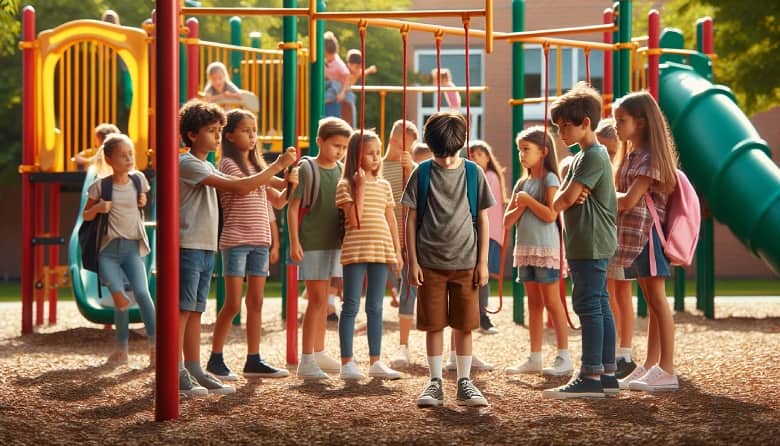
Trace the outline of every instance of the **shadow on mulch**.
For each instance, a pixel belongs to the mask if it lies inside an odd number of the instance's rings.
[[[392,388],[385,386],[385,381],[380,379],[370,379],[369,381],[363,382],[332,382],[330,386],[328,383],[306,382],[296,385],[291,385],[289,389],[322,399],[336,399],[348,397],[358,397],[385,396],[395,394],[404,393],[404,390]],[[334,386],[344,385],[340,388]]]
[[[105,364],[100,366],[77,369],[66,369],[52,370],[31,378],[17,378],[13,384],[24,387],[40,387],[39,393],[42,397],[48,400],[68,402],[85,401],[104,392],[113,387],[124,384],[149,374],[150,369],[129,369],[121,374],[105,376],[116,368]]]
[[[154,410],[154,390],[149,391],[132,399],[115,404],[101,405],[82,410],[79,414],[87,419],[98,420],[104,419],[109,420],[122,419],[143,412],[147,413]]]
[[[713,320],[708,319],[701,315],[684,312],[679,312],[674,314],[674,318],[675,324],[689,324],[702,327],[708,330],[717,331],[759,332],[772,333],[776,333],[780,332],[780,318],[776,317],[757,318],[753,317],[736,317],[732,316]]]
[[[2,341],[3,347],[0,351],[0,357],[9,357],[29,353],[33,348],[36,352],[45,353],[62,353],[63,349],[73,354],[83,354],[94,355],[96,348],[108,351],[114,347],[115,331],[98,328],[79,327],[55,332],[26,334]],[[129,331],[129,341],[131,345],[135,342],[141,340],[146,340],[146,336],[138,333],[134,330]]]
[[[558,387],[566,384],[569,380],[571,376],[551,376],[541,375],[543,376],[535,375],[525,375],[528,376],[533,376],[542,380],[540,382],[538,379],[533,382],[529,382],[528,380],[521,377],[517,377],[507,378],[506,383],[512,385],[519,387],[519,388],[534,391],[542,391],[546,389]]]

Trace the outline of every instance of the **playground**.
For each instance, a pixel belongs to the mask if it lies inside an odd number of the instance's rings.
[[[1,444],[100,443],[403,444],[516,444],[601,443],[608,439],[638,443],[771,444],[780,434],[780,366],[775,359],[780,322],[780,296],[715,298],[713,221],[723,223],[746,248],[776,274],[780,271],[780,169],[771,158],[771,149],[738,105],[734,93],[714,80],[713,20],[702,17],[697,23],[697,48],[688,49],[680,30],[662,29],[659,12],[648,13],[646,37],[631,33],[632,1],[621,1],[603,11],[603,22],[584,27],[526,31],[522,6],[514,11],[513,31],[493,30],[494,0],[479,1],[474,9],[423,11],[326,11],[322,2],[284,1],[285,8],[198,7],[197,2],[159,2],[155,17],[138,28],[80,19],[48,30],[35,29],[36,12],[27,7],[22,14],[23,99],[24,137],[20,172],[23,202],[36,204],[22,208],[21,302],[0,303],[0,409]],[[266,299],[263,309],[262,357],[287,366],[293,376],[277,380],[238,380],[235,395],[180,398],[178,392],[178,301],[179,287],[178,176],[178,151],[157,149],[180,146],[175,121],[180,104],[200,95],[207,64],[222,62],[257,118],[258,141],[270,160],[290,145],[309,155],[318,153],[313,136],[325,106],[323,36],[325,20],[352,25],[366,56],[366,34],[380,28],[400,32],[403,74],[395,85],[365,85],[366,76],[351,88],[358,99],[356,128],[374,127],[385,136],[392,121],[412,114],[411,97],[431,97],[430,109],[441,109],[444,92],[464,94],[463,113],[475,132],[479,119],[470,102],[492,88],[469,80],[469,51],[478,46],[488,61],[495,45],[512,46],[512,97],[502,99],[510,110],[513,135],[529,124],[532,106],[547,114],[547,105],[563,93],[562,54],[567,50],[582,51],[581,80],[591,82],[592,66],[598,62],[604,115],[609,117],[612,101],[633,91],[646,90],[657,100],[670,125],[680,156],[680,167],[689,176],[704,206],[696,260],[687,273],[695,278],[695,289],[686,289],[686,269],[676,266],[669,303],[675,310],[676,361],[681,390],[663,395],[623,391],[616,399],[564,402],[542,400],[541,390],[564,385],[568,379],[537,376],[509,377],[503,371],[528,352],[527,306],[519,283],[490,298],[499,335],[474,335],[474,354],[495,365],[494,370],[474,372],[474,380],[490,401],[490,407],[478,410],[454,406],[455,375],[445,373],[445,407],[421,412],[413,399],[428,378],[424,332],[411,331],[412,364],[398,381],[367,380],[353,385],[334,378],[319,385],[294,378],[299,355],[299,325],[307,301],[300,299],[296,265],[281,263],[281,299]],[[80,211],[85,208],[88,187],[97,178],[95,170],[80,171],[72,159],[91,144],[91,131],[100,122],[118,122],[135,144],[135,164],[153,183],[144,224],[153,251],[144,259],[157,317],[157,367],[147,368],[144,334],[131,332],[129,365],[105,366],[113,335],[114,310],[95,274],[82,268],[78,235],[82,212],[66,235],[59,230],[63,187],[80,193]],[[410,84],[409,37],[414,35],[435,41],[435,69],[441,69],[442,39],[465,50],[463,86]],[[285,16],[277,48],[261,48],[259,36],[253,34],[250,47],[242,44],[239,16]],[[540,97],[526,95],[523,45],[537,45],[544,64]],[[203,315],[201,351],[209,351],[217,310],[224,301],[224,278],[218,265],[213,286],[217,296]],[[224,17],[236,38],[229,43],[200,40],[198,16]],[[397,354],[398,312],[384,299],[383,357]],[[238,363],[245,353],[244,332],[237,318],[225,344],[225,361]],[[634,328],[634,356],[644,358],[648,318],[639,317]],[[338,328],[328,325],[325,350],[338,358]],[[376,122],[366,122],[366,96],[377,96]],[[387,95],[400,95],[400,116],[388,115]],[[356,336],[355,358],[368,358],[365,336]],[[73,287],[74,302],[56,301],[60,287]],[[570,329],[571,352],[580,352],[581,332]],[[634,310],[646,317],[647,307],[639,291]],[[288,248],[287,226],[281,218],[282,253]],[[519,160],[512,154],[512,184],[519,178]],[[451,19],[459,27],[425,23],[430,19]],[[139,309],[131,308],[130,322],[141,322]],[[599,41],[574,39],[584,33],[596,34]],[[545,330],[545,345],[554,344],[553,331]]]

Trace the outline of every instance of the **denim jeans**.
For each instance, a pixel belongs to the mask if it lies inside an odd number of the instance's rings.
[[[408,267],[406,263],[402,266],[401,279],[399,283],[399,315],[409,316],[409,317],[413,316],[416,306],[417,291],[418,291],[417,287],[409,285],[407,274],[408,272]]]
[[[137,302],[150,344],[154,343],[155,333],[155,309],[150,296],[145,265],[139,254],[138,240],[114,239],[99,254],[98,259],[101,279],[112,294],[119,292],[127,298],[124,287],[126,276]],[[127,349],[129,334],[129,317],[127,309],[123,311],[114,308],[114,320],[117,343],[120,349]]]
[[[606,274],[608,259],[579,260],[568,259],[573,283],[572,301],[574,310],[579,317],[582,329],[582,343],[581,374],[599,374],[612,372],[616,371],[615,354],[615,347],[616,339],[614,319],[609,304],[609,299],[606,287]]]
[[[357,314],[365,276],[367,278],[366,301],[365,308],[367,319],[367,334],[370,356],[379,356],[381,352],[382,318],[383,301],[388,269],[387,264],[381,263],[357,263],[343,266],[344,279],[342,312],[339,321],[339,333],[341,357],[353,357],[353,342],[355,326],[355,318]]]

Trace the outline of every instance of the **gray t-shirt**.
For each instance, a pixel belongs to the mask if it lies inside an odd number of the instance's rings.
[[[521,216],[517,224],[516,233],[516,243],[518,246],[538,248],[552,248],[559,249],[559,241],[558,230],[555,222],[549,223],[542,220],[535,214],[530,209],[526,209]],[[542,178],[538,179],[529,177],[522,181],[518,182],[513,192],[513,195],[520,191],[520,187],[533,198],[541,203],[547,203],[547,192],[550,187],[560,187],[560,182],[557,176],[553,172],[549,172]]]
[[[443,270],[455,270],[475,268],[477,261],[477,239],[469,208],[466,187],[465,162],[462,161],[456,169],[446,169],[433,162],[431,168],[430,186],[428,191],[427,206],[421,226],[417,232],[417,255],[419,265],[427,268]],[[478,185],[477,210],[483,210],[495,205],[495,200],[486,181],[484,172],[478,168]],[[418,169],[415,169],[410,176],[403,194],[402,204],[417,210]],[[417,224],[410,221],[409,224]]]
[[[180,211],[180,248],[217,251],[218,223],[218,208],[217,193],[215,188],[201,184],[203,180],[213,175],[228,177],[216,169],[209,161],[201,160],[188,152],[180,155],[179,161]]]
[[[107,236],[102,238],[100,250],[104,249],[113,239],[139,240],[139,256],[145,256],[150,252],[149,244],[141,214],[138,207],[138,192],[131,180],[124,184],[114,183],[112,189],[112,204],[108,219]],[[88,192],[88,197],[93,200],[99,201],[102,193],[102,178],[90,185]],[[141,180],[141,192],[147,192],[151,189],[145,176],[139,172],[131,172],[131,175],[137,175]]]
[[[576,154],[567,173],[562,188],[575,181],[590,189],[591,193],[582,205],[575,204],[564,212],[565,231],[564,235],[567,258],[581,260],[610,258],[616,251],[616,226],[617,200],[609,155],[604,145],[596,144]]]

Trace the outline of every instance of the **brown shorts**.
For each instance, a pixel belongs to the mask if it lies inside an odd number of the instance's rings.
[[[453,328],[466,331],[476,330],[479,326],[479,308],[478,289],[473,282],[474,269],[456,270],[441,270],[422,267],[423,285],[418,289],[417,308],[417,329],[425,331],[438,331],[444,329],[448,325]]]

